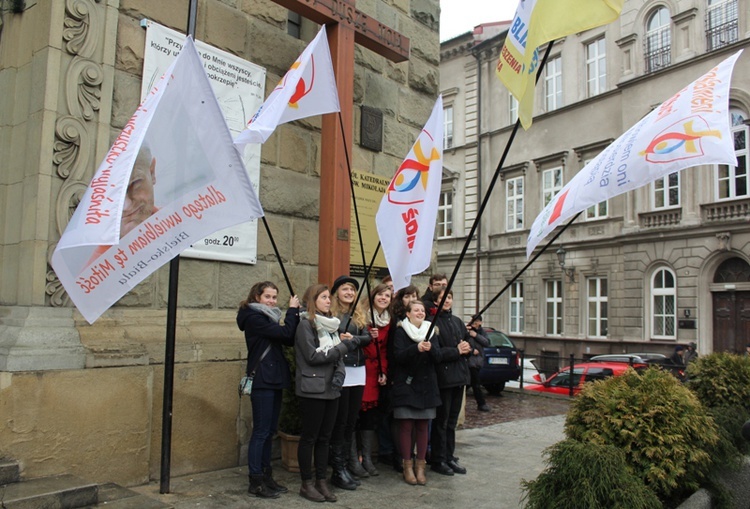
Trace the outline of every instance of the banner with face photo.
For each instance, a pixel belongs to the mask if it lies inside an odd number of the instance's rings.
[[[192,40],[188,40],[179,56],[152,90],[119,135],[97,171],[67,227],[52,257],[52,264],[63,286],[84,317],[91,323],[125,294],[152,273],[194,243],[218,230],[262,216],[263,212],[230,133]]]

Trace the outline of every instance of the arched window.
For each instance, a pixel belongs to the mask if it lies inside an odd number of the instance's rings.
[[[676,339],[676,278],[674,272],[667,268],[660,268],[655,271],[652,277],[651,284],[652,306],[651,312],[652,318],[652,338],[657,339]]]
[[[731,126],[738,166],[717,165],[717,200],[729,200],[747,197],[750,193],[748,186],[748,175],[750,168],[750,162],[748,158],[748,137],[749,131],[747,123],[748,116],[741,110],[737,108],[730,108]]]
[[[650,73],[669,66],[671,62],[671,31],[669,10],[665,7],[659,7],[649,16],[646,26],[645,51],[646,73]]]

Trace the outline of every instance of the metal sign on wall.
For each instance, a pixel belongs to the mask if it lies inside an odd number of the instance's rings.
[[[352,175],[365,253],[366,264],[370,263],[379,241],[378,234],[375,223],[375,218],[378,208],[390,182],[390,178],[362,171],[352,171]],[[366,268],[363,266],[358,233],[357,232],[353,202],[351,209],[350,244],[350,273],[354,276],[364,276]],[[372,274],[376,277],[381,278],[388,274],[387,264],[382,249],[380,249],[373,265]]]
[[[194,41],[222,111],[233,136],[239,134],[264,101],[266,69],[200,41]],[[253,220],[215,233],[195,243],[180,256],[252,264],[257,262],[257,221]],[[141,24],[147,28],[141,98],[143,99],[170,64],[182,48],[186,35],[145,19]],[[260,173],[260,144],[250,144],[243,153],[243,160],[251,182],[258,193]],[[176,145],[173,150],[181,150]]]

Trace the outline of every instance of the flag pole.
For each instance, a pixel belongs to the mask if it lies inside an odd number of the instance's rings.
[[[570,219],[532,258],[528,260],[524,266],[486,305],[473,316],[469,322],[470,325],[477,317],[481,315],[504,294],[504,293],[536,260],[556,241],[581,214],[583,212],[578,212],[575,216]]]
[[[344,129],[343,120],[340,109],[339,108],[338,115],[342,137],[348,171],[353,205],[361,254],[363,267],[366,267],[366,258],[358,211],[354,184],[350,160],[346,140],[346,134]],[[364,282],[367,288],[367,294],[370,305],[371,323],[375,324],[374,312],[370,295],[370,287],[368,278],[366,276]],[[353,307],[349,315],[353,314]],[[348,322],[347,324],[347,328],[343,329],[346,331],[348,327]]]
[[[290,297],[295,295],[294,291],[291,284],[289,277],[287,273],[278,249],[268,224],[265,214],[262,218],[262,222],[264,226],[281,269],[284,278],[287,286],[290,293]]]
[[[162,422],[160,481],[160,494],[170,493],[171,448],[173,407],[173,398],[176,326],[177,301],[180,258],[179,254],[170,261],[167,313],[164,371]],[[187,35],[194,38],[195,34],[197,11],[197,0],[189,0],[187,27]]]
[[[477,214],[447,285],[443,293],[443,297],[437,307],[438,314],[445,303],[448,292],[451,288],[457,276],[458,271],[476,231],[484,211],[488,203],[493,190],[500,175],[500,173],[520,125],[520,117],[515,124],[487,190],[478,210]],[[547,60],[552,48],[554,41],[550,41],[538,69],[535,79],[535,83],[538,83]],[[429,338],[435,326],[435,319],[430,324],[426,337]]]

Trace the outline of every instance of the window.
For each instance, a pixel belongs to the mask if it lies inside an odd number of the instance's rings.
[[[563,106],[562,89],[562,76],[561,57],[557,56],[548,60],[545,69],[544,83],[545,103],[546,111],[552,111]]]
[[[708,5],[706,17],[706,22],[707,50],[712,51],[733,43],[738,40],[738,0],[708,0]]]
[[[510,288],[510,311],[509,315],[510,319],[509,329],[511,333],[521,333],[524,329],[524,307],[523,282],[514,282]]]
[[[562,280],[548,280],[546,284],[546,335],[561,335],[563,331],[563,312],[562,289]]]
[[[444,108],[444,143],[443,148],[448,149],[453,147],[453,106],[448,106]]]
[[[544,171],[542,176],[543,190],[543,207],[546,206],[563,187],[563,182],[562,168],[560,167]]]
[[[506,183],[506,201],[507,205],[506,222],[507,231],[514,231],[523,229],[524,225],[523,211],[524,205],[524,177],[517,177],[508,180]]]
[[[441,192],[439,200],[437,220],[437,238],[447,238],[452,236],[452,206],[453,192],[450,190]]]
[[[680,176],[679,172],[675,172],[653,182],[653,208],[657,209],[680,206]]]
[[[717,170],[717,200],[723,200],[734,199],[748,196],[748,171],[749,167],[748,158],[748,126],[746,123],[747,116],[741,110],[734,108],[730,108],[730,112],[732,125],[732,134],[734,141],[735,154],[738,162],[738,166],[718,165]]]
[[[646,73],[657,71],[671,64],[671,35],[669,10],[665,7],[660,7],[652,13],[648,19],[645,42],[645,49]]]
[[[606,52],[605,39],[601,38],[586,45],[586,61],[587,83],[587,96],[590,97],[600,94],[606,90]]]
[[[292,11],[288,11],[287,26],[287,33],[295,38],[299,39],[301,34],[301,15],[297,13]]]
[[[594,220],[603,219],[608,217],[608,200],[606,200],[601,202],[596,205],[589,207],[586,211],[586,220]]]
[[[513,125],[517,122],[518,118],[518,102],[515,97],[511,94],[509,94],[509,116],[510,124]]]
[[[655,339],[676,339],[676,279],[674,273],[666,268],[656,270],[652,278],[651,284],[652,306],[652,337]]]
[[[606,278],[592,277],[587,280],[588,327],[588,337],[606,337],[608,333],[608,283]]]

